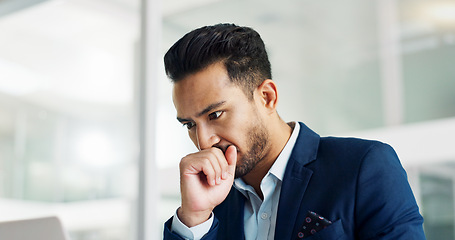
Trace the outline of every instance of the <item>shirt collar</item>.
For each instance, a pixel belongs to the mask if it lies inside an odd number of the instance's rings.
[[[273,174],[276,177],[281,181],[283,180],[284,175],[286,166],[291,154],[297,139],[300,128],[299,124],[295,122],[293,122],[294,126],[294,128],[290,137],[288,141],[269,171],[269,173]]]

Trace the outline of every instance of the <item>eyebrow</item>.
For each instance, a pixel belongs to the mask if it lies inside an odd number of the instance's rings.
[[[221,102],[214,103],[210,105],[205,108],[200,112],[195,116],[199,117],[203,115],[206,114],[214,109],[215,109],[221,106],[227,102],[225,101],[219,101]],[[192,121],[192,119],[188,119],[177,117],[177,120],[180,122],[185,122]]]

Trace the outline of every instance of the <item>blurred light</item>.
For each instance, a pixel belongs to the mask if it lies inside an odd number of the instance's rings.
[[[72,59],[73,62],[62,62],[59,69],[68,69],[70,64],[76,64],[78,67],[71,70],[67,70],[56,73],[55,77],[61,79],[65,79],[64,85],[56,81],[51,91],[62,96],[62,97],[69,98],[84,102],[87,101],[96,103],[119,104],[127,104],[131,102],[132,96],[131,84],[128,80],[132,74],[129,68],[125,66],[124,59],[120,59],[113,55],[95,48],[82,48],[79,50],[80,54]]]
[[[9,94],[17,96],[24,95],[40,90],[48,88],[48,83],[43,76],[24,67],[18,64],[4,60],[0,58],[0,91]]]
[[[115,158],[114,154],[115,150],[112,145],[112,143],[108,137],[103,132],[97,131],[81,133],[76,139],[75,146],[75,152],[77,160],[89,166],[96,167],[104,167],[112,165],[115,163]]]
[[[455,4],[454,0],[449,2],[436,2],[430,5],[425,8],[426,16],[437,22],[445,24],[451,23],[455,24]]]

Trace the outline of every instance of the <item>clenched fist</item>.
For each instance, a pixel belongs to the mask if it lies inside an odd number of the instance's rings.
[[[177,213],[179,218],[186,226],[191,227],[195,226],[209,219],[212,210],[226,198],[230,190],[233,183],[237,158],[237,151],[236,147],[231,145],[226,150],[225,155],[220,148],[213,147],[188,155],[181,160],[180,165],[180,186],[181,190],[182,204]]]

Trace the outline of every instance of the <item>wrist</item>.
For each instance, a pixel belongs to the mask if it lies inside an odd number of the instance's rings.
[[[177,215],[180,221],[188,227],[190,228],[198,225],[208,220],[211,216],[212,212],[211,210],[194,212],[188,211],[182,207],[180,207],[177,211]]]

